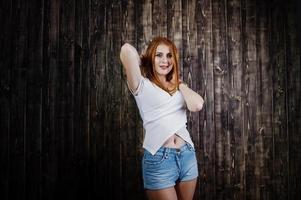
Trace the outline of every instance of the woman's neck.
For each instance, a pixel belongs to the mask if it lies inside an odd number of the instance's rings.
[[[158,76],[158,78],[161,83],[161,84],[166,85],[167,84],[166,77],[167,76]]]

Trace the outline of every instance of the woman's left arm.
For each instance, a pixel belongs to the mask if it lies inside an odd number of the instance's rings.
[[[179,89],[183,96],[187,106],[188,110],[190,110],[192,112],[196,112],[200,111],[203,107],[204,101],[202,97],[197,93],[191,89],[185,84],[183,82],[179,84]]]

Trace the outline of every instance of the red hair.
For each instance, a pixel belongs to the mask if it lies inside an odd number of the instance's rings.
[[[164,37],[155,37],[149,44],[146,50],[145,54],[142,55],[141,60],[141,69],[143,76],[144,76],[161,88],[170,94],[174,93],[178,88],[179,82],[179,63],[178,59],[179,59],[178,51],[174,43],[170,40]],[[166,75],[166,81],[171,82],[173,86],[171,89],[165,88],[159,80],[158,76],[155,70],[155,66],[154,63],[156,51],[157,47],[161,44],[166,44],[170,49],[172,56],[172,63],[173,67],[171,71]]]

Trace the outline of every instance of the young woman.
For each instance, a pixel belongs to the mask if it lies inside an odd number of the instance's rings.
[[[186,114],[186,108],[194,113],[201,110],[204,102],[202,97],[191,89],[179,79],[179,66],[177,49],[173,42],[166,38],[162,37],[156,37],[151,41],[146,50],[145,54],[140,57],[137,51],[134,47],[127,43],[121,47],[120,58],[125,70],[129,89],[134,96],[143,122],[143,126],[146,132],[143,143],[144,153],[142,161],[143,180],[147,195],[149,199],[160,200],[192,200],[197,182],[198,173],[198,169],[194,146],[186,126],[187,119]]]

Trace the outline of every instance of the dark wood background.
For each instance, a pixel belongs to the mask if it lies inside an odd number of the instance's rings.
[[[180,52],[181,73],[185,81],[205,99],[204,109],[198,113],[188,113],[188,126],[196,146],[200,174],[195,199],[213,200],[230,199],[240,200],[251,199],[297,200],[301,197],[301,107],[300,34],[300,9],[298,17],[297,0],[121,0],[2,0],[0,14],[0,75],[1,79],[0,114],[0,199],[81,199],[145,199],[141,177],[141,164],[143,128],[136,105],[126,86],[125,75],[119,60],[119,49],[124,42],[131,42],[141,53],[150,39],[158,35],[167,36],[175,42]]]

